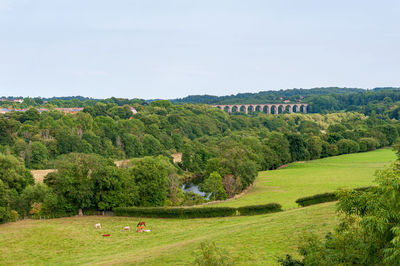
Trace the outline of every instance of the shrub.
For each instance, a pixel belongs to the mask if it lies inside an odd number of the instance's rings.
[[[299,205],[303,207],[307,206],[321,203],[326,202],[336,201],[338,199],[336,193],[334,192],[328,192],[326,193],[318,194],[310,196],[297,199],[296,202]]]
[[[7,208],[3,207],[0,206],[0,224],[3,223],[10,221],[10,212]]]
[[[327,192],[325,193],[312,195],[312,196],[303,197],[296,200],[297,204],[303,207],[321,203],[334,201],[338,200],[338,197],[336,192]],[[369,186],[367,187],[363,187],[355,188],[352,190],[359,191],[364,191],[369,189],[373,187]]]
[[[242,215],[252,215],[269,213],[282,211],[282,207],[280,204],[276,203],[268,203],[270,204],[259,205],[247,206],[239,207],[238,210],[241,216]]]
[[[13,210],[11,210],[10,213],[10,221],[16,222],[19,218],[20,217],[17,211]]]
[[[304,264],[299,260],[294,259],[291,255],[287,254],[285,258],[278,258],[278,263],[283,266],[304,266]]]
[[[234,216],[236,213],[236,208],[226,207],[207,207],[187,208],[181,207],[175,208],[153,207],[118,207],[113,209],[115,215],[118,216],[146,217],[153,218],[198,218],[219,217]]]
[[[203,204],[205,202],[205,198],[204,197],[193,192],[186,191],[185,193],[184,191],[184,198],[182,206],[183,205],[187,206],[198,205]]]
[[[210,242],[202,242],[200,245],[201,252],[196,258],[194,262],[195,265],[204,266],[208,265],[223,266],[234,265],[232,260],[230,258],[228,253],[224,250],[217,247],[214,242],[208,243]]]

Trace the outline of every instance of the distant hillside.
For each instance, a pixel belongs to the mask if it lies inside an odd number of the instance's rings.
[[[396,87],[379,87],[369,90],[354,88],[347,88],[329,87],[327,88],[299,89],[293,89],[274,91],[264,91],[256,93],[240,93],[235,95],[225,96],[198,95],[188,96],[184,98],[171,100],[173,103],[180,104],[187,103],[210,104],[241,104],[274,103],[293,103],[300,102],[309,103],[308,112],[313,113],[325,113],[343,111],[354,111],[370,115],[373,111],[377,114],[386,114],[391,118],[400,119],[400,88]]]
[[[178,99],[171,100],[172,102],[177,103],[192,103],[215,104],[231,104],[242,103],[240,104],[249,103],[273,103],[280,102],[284,100],[299,101],[307,96],[316,95],[344,94],[359,93],[366,92],[366,90],[358,88],[348,88],[328,87],[326,88],[300,89],[292,89],[273,91],[263,91],[256,93],[240,93],[235,95],[223,96],[201,95],[193,95]]]

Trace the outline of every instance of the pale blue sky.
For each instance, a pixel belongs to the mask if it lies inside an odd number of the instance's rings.
[[[100,98],[110,97],[147,98],[173,98],[196,94],[226,95],[241,92],[256,92],[262,90],[327,86],[337,86],[371,88],[378,86],[400,86],[400,1],[337,0],[333,1],[285,0],[267,1],[201,0],[197,1],[183,0],[141,0],[81,0],[0,0],[0,96],[40,96],[44,97],[78,95]]]

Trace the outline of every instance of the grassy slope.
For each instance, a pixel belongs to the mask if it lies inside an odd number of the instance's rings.
[[[325,192],[335,191],[339,188],[348,188],[366,186],[371,185],[374,178],[373,176],[376,170],[388,165],[396,159],[395,153],[390,149],[381,149],[372,152],[360,153],[331,157],[312,161],[292,163],[288,167],[278,170],[261,172],[257,178],[254,186],[248,194],[238,199],[216,204],[212,206],[238,206],[260,204],[271,202],[281,203],[284,209],[289,209],[297,207],[295,201],[297,198]]]
[[[82,264],[134,264],[139,263],[147,265],[179,265],[192,263],[194,259],[193,250],[197,250],[201,242],[205,240],[211,240],[216,242],[217,246],[225,248],[239,265],[276,265],[276,256],[283,256],[288,252],[295,254],[298,240],[304,230],[309,229],[324,234],[332,228],[336,221],[334,214],[334,203],[319,205],[272,214],[247,217],[219,218],[183,220],[169,219],[144,219],[153,232],[140,234],[133,232],[121,232],[122,227],[128,225],[134,227],[138,219],[119,217],[98,217],[94,216],[81,218],[77,217],[46,220],[29,220],[0,225],[0,264],[67,264],[71,265]],[[99,230],[94,229],[94,223],[101,222],[103,228]],[[101,237],[102,233],[110,233],[112,237]]]
[[[238,265],[276,265],[276,257],[295,252],[299,237],[304,230],[310,229],[323,234],[330,230],[336,222],[334,211],[334,202],[302,208],[294,209],[279,213],[256,216],[185,220],[167,219],[145,219],[152,232],[141,234],[120,231],[125,225],[135,226],[137,219],[118,217],[80,217],[56,219],[43,221],[29,220],[0,225],[0,265],[7,264],[116,264],[175,265],[188,264],[193,261],[193,251],[198,249],[200,242],[207,240],[214,240],[219,247],[227,249]],[[271,202],[279,202],[286,208],[296,207],[294,200],[299,197],[334,190],[339,187],[352,187],[369,185],[373,179],[374,171],[388,164],[395,159],[394,153],[389,149],[371,152],[340,156],[302,163],[295,163],[287,168],[276,171],[261,172],[254,189],[242,198],[220,204],[233,206]],[[102,222],[103,230],[94,230],[94,223]],[[101,237],[102,233],[110,233],[111,237],[107,238]]]

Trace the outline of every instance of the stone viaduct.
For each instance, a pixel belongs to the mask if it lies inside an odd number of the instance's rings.
[[[300,112],[307,113],[308,104],[300,103],[292,104],[288,104],[277,104],[246,104],[216,105],[212,105],[212,106],[228,112],[228,113],[237,112],[243,112],[247,114],[254,112],[263,112],[269,114],[293,113]]]

